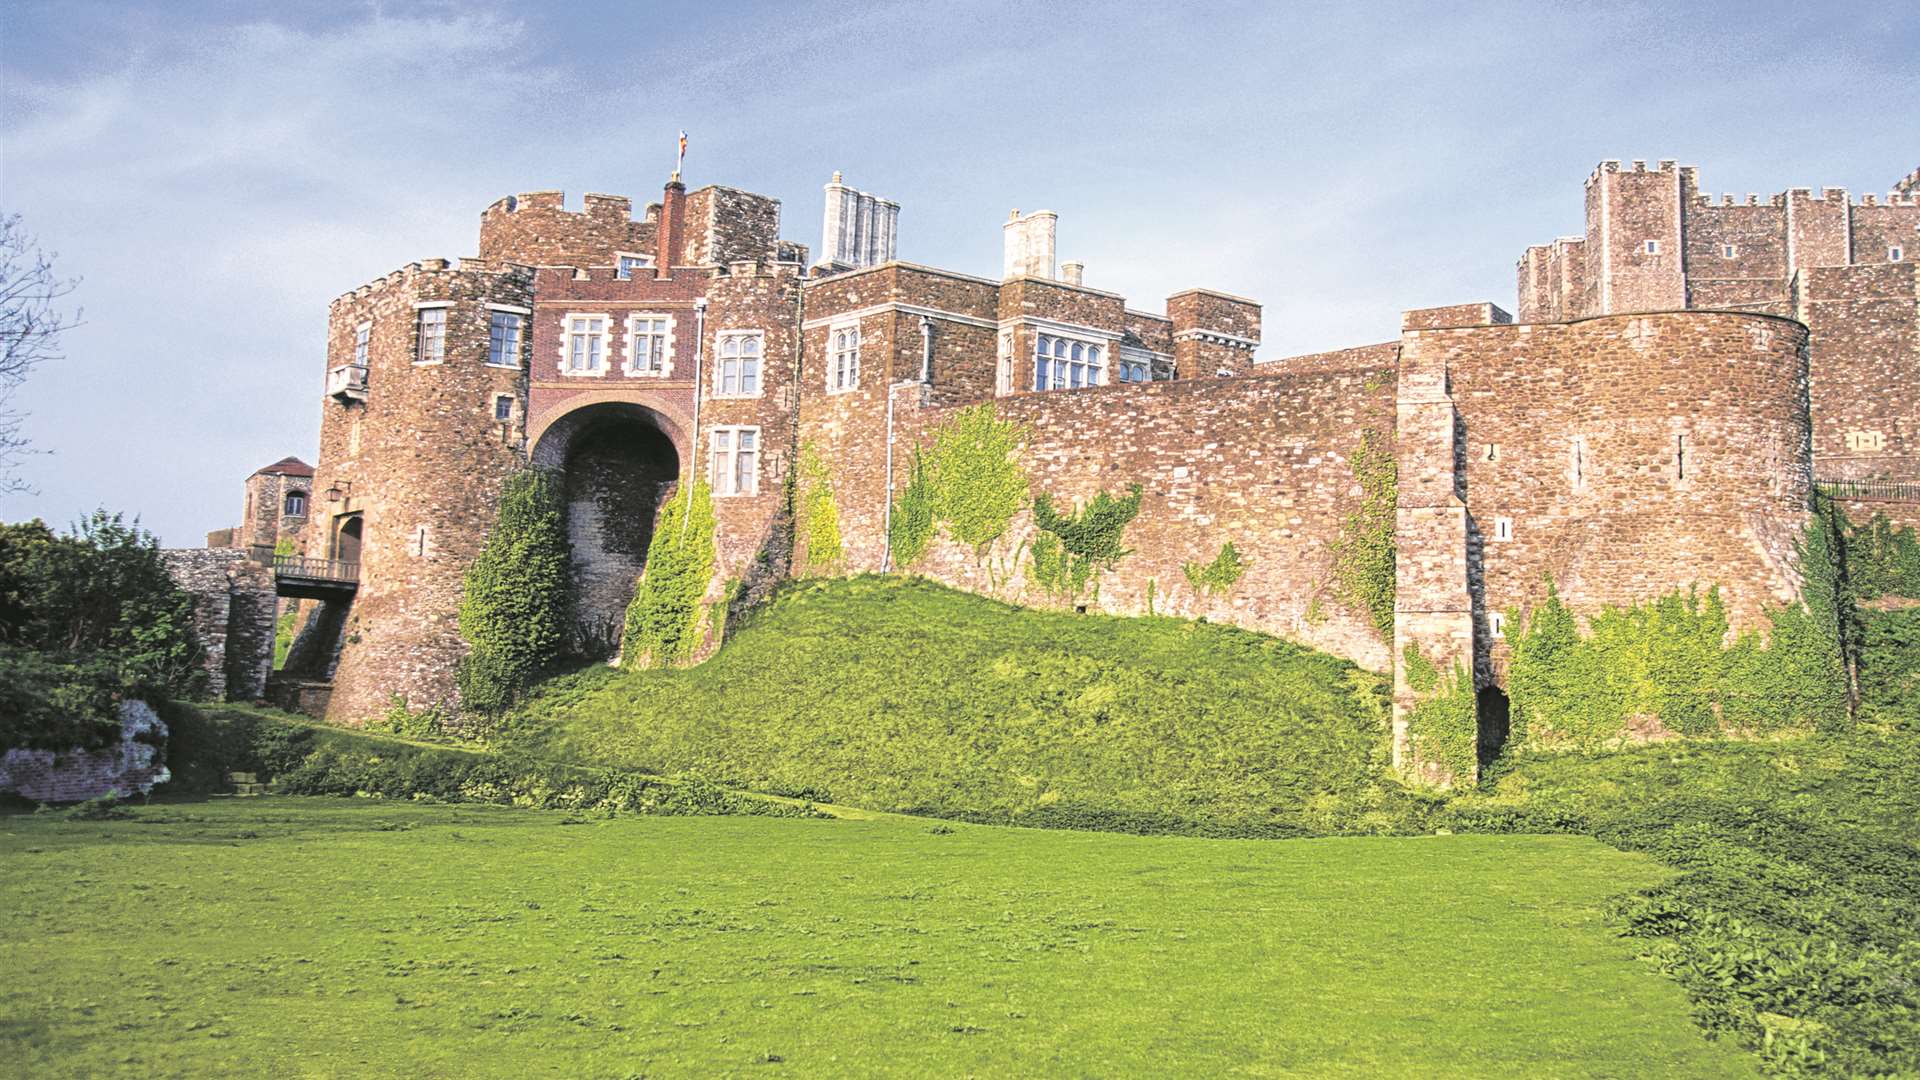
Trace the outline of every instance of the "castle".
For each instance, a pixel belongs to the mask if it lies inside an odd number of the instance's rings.
[[[1407,311],[1397,340],[1256,363],[1262,306],[1207,288],[1177,292],[1154,314],[1088,284],[1085,266],[1055,259],[1056,215],[1013,212],[997,281],[897,260],[898,205],[834,180],[827,185],[821,257],[782,237],[779,201],[720,185],[687,191],[676,176],[636,218],[628,198],[588,193],[575,211],[553,190],[502,198],[481,213],[477,258],[417,261],[335,299],[330,310],[320,453],[291,532],[249,503],[249,536],[298,536],[303,557],[281,560],[277,588],[310,612],[284,672],[329,719],[358,723],[399,695],[416,707],[453,697],[462,573],[482,546],[504,478],[531,463],[564,477],[583,635],[612,647],[663,496],[689,474],[712,483],[720,582],[737,579],[753,595],[789,572],[793,538],[785,482],[806,455],[830,476],[849,573],[888,568],[886,522],[910,453],[961,408],[986,402],[1026,431],[1019,456],[1032,488],[1065,505],[1142,485],[1127,556],[1086,603],[1097,611],[1200,615],[1288,637],[1397,675],[1395,760],[1434,775],[1407,738],[1407,651],[1472,671],[1486,725],[1498,724],[1506,650],[1502,614],[1540,601],[1549,579],[1581,615],[1696,585],[1722,588],[1735,629],[1760,626],[1764,609],[1799,597],[1795,550],[1815,485],[1911,524],[1920,514],[1920,170],[1882,201],[1829,190],[1716,201],[1700,193],[1693,168],[1607,161],[1585,181],[1585,233],[1527,249],[1518,264],[1519,321],[1489,302]],[[1395,602],[1390,636],[1335,588],[1332,549],[1365,496],[1352,461],[1364,445],[1390,449],[1397,463]],[[1041,604],[1019,556],[1034,529],[1025,511],[994,553],[940,541],[914,570],[958,587]],[[1245,575],[1223,596],[1185,587],[1181,569],[1231,541],[1246,559]]]

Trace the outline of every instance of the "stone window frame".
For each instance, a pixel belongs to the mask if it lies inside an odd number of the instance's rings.
[[[621,366],[622,373],[627,377],[640,378],[671,378],[674,368],[674,339],[678,320],[671,313],[637,311],[628,313],[625,322],[624,348],[626,354]],[[637,369],[633,366],[639,334],[636,324],[641,320],[660,321],[664,325],[659,333],[661,344],[658,370]]]
[[[1660,240],[1656,239],[1646,239],[1643,243],[1642,253],[1648,255],[1657,255],[1661,254]]]
[[[741,328],[737,329],[723,329],[716,331],[714,340],[712,377],[710,397],[748,399],[763,397],[765,387],[765,331],[760,329]],[[743,361],[748,358],[737,352],[731,358],[727,354],[727,345],[732,342],[752,340],[758,344],[752,359],[754,363],[754,389],[750,392],[736,389],[733,393],[725,391],[724,371],[727,360]],[[743,367],[738,380],[743,386],[746,380]]]
[[[1904,257],[1904,249],[1899,245],[1890,245],[1888,249],[1888,262],[1895,263],[1903,261]]]
[[[492,419],[497,423],[506,423],[511,421],[515,404],[514,394],[494,394],[493,399]],[[505,416],[501,415],[501,405],[504,401],[507,407]]]
[[[861,326],[857,319],[829,325],[825,389],[828,394],[848,393],[858,389],[860,370]],[[842,335],[852,335],[849,343]]]
[[[305,517],[308,504],[308,492],[300,489],[294,489],[286,492],[283,498],[283,516],[294,517]]]
[[[372,321],[368,320],[358,323],[355,328],[354,347],[352,363],[356,366],[367,367],[369,362],[370,340]]]
[[[564,378],[604,378],[608,372],[612,339],[611,325],[612,317],[606,312],[568,312],[562,315],[559,337],[557,369]],[[598,367],[577,369],[569,365],[572,341],[575,335],[574,325],[576,320],[599,320],[598,330],[583,331],[586,335],[599,339]]]
[[[763,448],[760,438],[761,428],[757,425],[720,425],[709,430],[709,483],[714,498],[750,497],[758,495],[758,478]],[[745,468],[745,491],[740,488],[742,467],[740,459],[744,454],[751,457]],[[742,445],[750,441],[750,446]]]
[[[653,254],[625,251],[615,251],[615,276],[617,280],[633,280],[632,272],[637,269],[654,269],[655,258]],[[632,266],[628,265],[631,260]]]
[[[415,343],[413,361],[414,366],[436,366],[444,363],[446,355],[447,335],[450,321],[448,309],[454,306],[453,301],[421,301],[414,304],[415,314]],[[430,337],[427,332],[430,316],[437,314],[438,318],[433,325],[437,326],[437,333]],[[432,344],[430,359],[428,353],[430,340]]]
[[[1492,539],[1496,542],[1504,543],[1514,541],[1514,521],[1511,517],[1499,516],[1494,519],[1494,528]]]
[[[1502,639],[1506,638],[1505,627],[1505,614],[1500,612],[1490,612],[1489,617],[1489,629],[1491,637],[1495,639]]]
[[[1108,385],[1111,377],[1109,361],[1110,347],[1107,343],[1049,329],[1034,332],[1035,350],[1030,355],[1028,389],[1034,392],[1048,392]],[[1074,385],[1061,379],[1070,377],[1070,370],[1076,366],[1093,368],[1094,380]],[[1051,386],[1040,387],[1040,362],[1044,354],[1054,368]],[[1076,350],[1086,350],[1080,357],[1073,356]],[[1063,367],[1069,374],[1064,377],[1059,369]]]
[[[1722,244],[1722,257],[1730,259],[1737,257],[1738,253],[1738,246],[1734,244]]]
[[[533,312],[530,308],[500,303],[487,303],[489,335],[487,356],[484,362],[486,366],[504,369],[519,370],[527,347],[528,339],[527,332]],[[516,317],[517,323],[514,334],[513,363],[496,363],[494,359],[494,318],[499,315],[511,315]]]

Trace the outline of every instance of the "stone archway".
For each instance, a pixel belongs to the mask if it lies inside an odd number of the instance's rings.
[[[583,406],[555,419],[541,434],[531,454],[533,464],[561,476],[573,554],[577,637],[576,646],[588,656],[610,655],[616,650],[625,611],[644,563],[659,509],[677,485],[682,460],[671,422],[654,410],[632,403],[602,402]]]

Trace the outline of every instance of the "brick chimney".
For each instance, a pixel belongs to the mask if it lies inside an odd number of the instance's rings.
[[[676,176],[665,185],[656,234],[656,278],[667,279],[680,252],[684,222],[686,189]]]

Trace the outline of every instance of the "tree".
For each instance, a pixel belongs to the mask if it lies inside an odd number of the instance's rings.
[[[155,537],[119,516],[97,511],[62,536],[40,521],[0,525],[0,750],[27,746],[58,751],[106,746],[119,736],[114,703],[120,697],[192,697],[202,690],[201,654],[193,629],[194,598],[175,584],[161,559]]]
[[[12,471],[21,457],[28,452],[28,440],[20,433],[24,416],[11,407],[12,394],[39,363],[60,358],[60,335],[79,324],[79,311],[70,317],[59,311],[58,302],[76,289],[79,280],[58,278],[53,269],[52,256],[40,248],[18,214],[0,215],[0,491],[20,491],[27,486]]]

